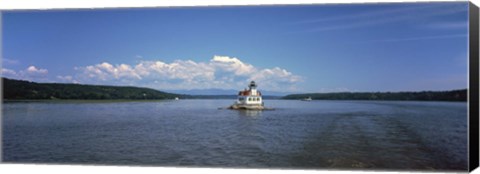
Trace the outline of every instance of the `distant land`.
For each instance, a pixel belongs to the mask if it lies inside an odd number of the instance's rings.
[[[213,88],[211,89],[202,89],[182,90],[165,90],[165,92],[180,94],[191,95],[211,96],[214,95],[234,95],[236,98],[236,95],[240,89],[239,90],[235,90],[231,89],[230,90],[226,89],[219,89]],[[261,89],[262,95],[267,96],[273,96],[271,97],[277,96],[282,97],[280,96],[285,96],[292,93],[280,92],[279,92],[264,90]]]
[[[2,78],[3,82],[3,98],[12,100],[49,99],[82,99],[89,100],[112,99],[130,99],[134,100],[147,99],[173,99],[176,97],[185,97],[181,95],[163,92],[148,88],[130,87],[110,86],[92,85],[72,84],[50,83],[40,83]]]
[[[47,83],[40,83],[4,78],[2,76],[3,84],[3,99],[10,100],[53,100],[57,99],[78,100],[150,100],[173,99],[177,97],[181,99],[237,99],[236,95],[238,91],[232,90],[213,89],[203,90],[190,90],[182,92],[180,89],[175,93],[172,91],[166,92],[148,88],[121,86],[87,85],[77,84]],[[467,101],[467,89],[458,89],[460,90],[442,91],[399,92],[348,92],[326,93],[316,93],[294,94],[283,96],[277,96],[281,93],[272,93],[262,96],[266,99],[282,99],[299,100],[310,97],[314,100],[405,100],[428,101]]]
[[[237,91],[230,93],[224,93],[217,95],[198,95],[176,94],[175,93],[159,91],[154,89],[137,87],[123,86],[86,85],[80,84],[47,83],[40,83],[4,78],[2,78],[3,82],[3,99],[10,100],[55,100],[59,99],[72,100],[152,100],[173,99],[177,97],[181,99],[237,99]],[[264,96],[265,99],[277,99],[282,96]]]
[[[313,100],[404,100],[427,101],[467,101],[467,89],[458,89],[460,90],[440,91],[431,91],[409,92],[348,92],[326,93],[314,93],[300,94],[296,94],[288,95],[281,98],[283,99],[290,99],[297,100],[304,99],[309,97]]]

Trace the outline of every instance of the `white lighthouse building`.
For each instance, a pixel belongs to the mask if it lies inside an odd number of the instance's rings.
[[[239,91],[238,96],[238,98],[234,105],[231,106],[232,109],[263,109],[263,102],[261,92],[257,90],[257,86],[255,82],[251,81],[250,85],[249,83],[249,88],[242,91]]]

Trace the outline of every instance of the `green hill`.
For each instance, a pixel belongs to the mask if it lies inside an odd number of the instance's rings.
[[[10,100],[63,99],[96,100],[115,100],[119,99],[132,100],[138,100],[149,99],[153,100],[164,99],[174,99],[174,97],[196,99],[235,99],[236,95],[182,95],[164,92],[147,88],[134,87],[112,86],[90,85],[51,83],[39,83],[3,78],[3,99]],[[283,99],[302,99],[310,97],[314,100],[407,100],[430,101],[467,101],[467,89],[460,89],[462,90],[440,91],[403,92],[350,92],[328,93],[318,93],[296,94],[288,95],[281,98]]]
[[[460,89],[462,90],[440,91],[432,91],[410,92],[350,92],[328,93],[319,93],[297,94],[288,95],[282,98],[284,99],[302,99],[310,97],[314,100],[406,100],[429,101],[467,101],[467,89]]]
[[[144,99],[172,99],[176,97],[184,97],[182,95],[167,93],[147,88],[131,87],[109,86],[91,85],[71,84],[49,83],[39,83],[3,78],[3,99],[12,100],[46,99],[80,99],[91,100],[110,99],[114,100],[119,99],[127,99],[131,100]]]

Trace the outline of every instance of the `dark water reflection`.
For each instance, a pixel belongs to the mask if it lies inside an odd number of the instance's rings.
[[[41,163],[69,163],[130,165],[244,167],[315,168],[331,168],[352,169],[357,168],[423,170],[467,170],[467,104],[452,102],[398,102],[366,101],[314,101],[310,102],[296,101],[267,100],[266,105],[277,109],[272,111],[250,111],[220,110],[216,108],[229,105],[232,100],[182,100],[178,101],[146,102],[96,103],[81,102],[59,103],[3,103],[3,158],[4,162]]]

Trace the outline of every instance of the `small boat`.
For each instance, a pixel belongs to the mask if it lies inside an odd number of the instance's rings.
[[[176,96],[174,100],[179,100],[178,96],[177,98]]]
[[[312,98],[310,97],[308,97],[300,100],[304,101],[312,101]]]

